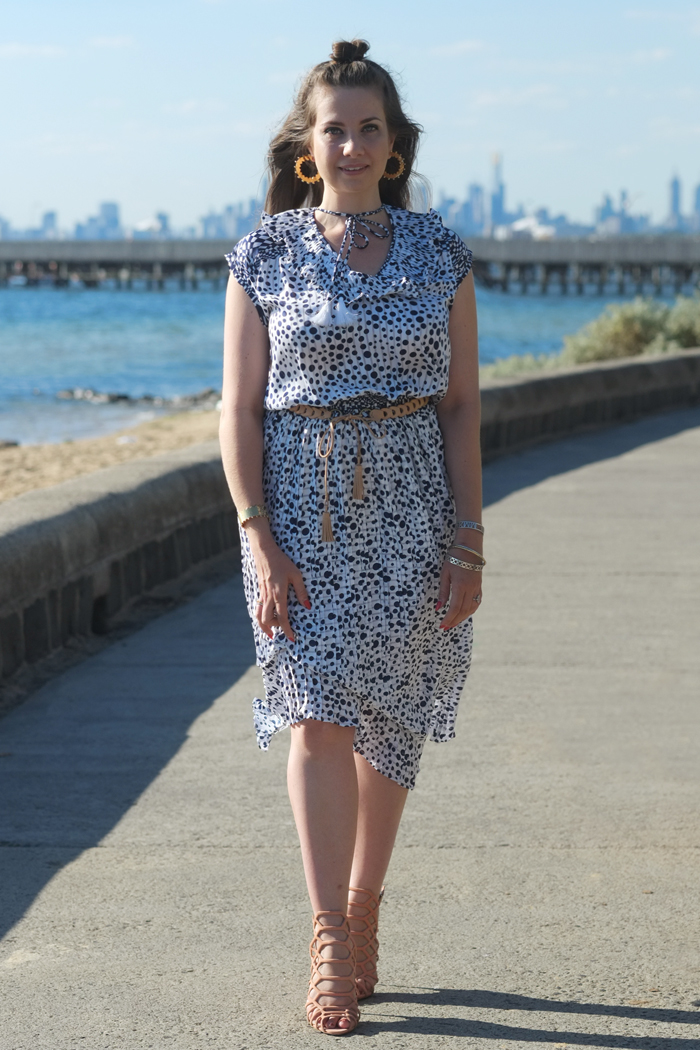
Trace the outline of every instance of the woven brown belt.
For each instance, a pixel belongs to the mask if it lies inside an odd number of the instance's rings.
[[[410,415],[425,407],[430,401],[430,397],[417,397],[403,404],[367,410],[361,414],[334,414],[333,409],[302,405],[289,406],[288,411],[310,418],[328,420],[328,426],[319,436],[317,442],[317,455],[325,461],[324,472],[324,510],[322,520],[322,542],[334,542],[330,512],[330,502],[328,482],[329,459],[333,451],[336,425],[341,422],[351,423],[355,428],[357,440],[357,454],[352,493],[352,499],[363,500],[364,490],[361,451],[361,439],[360,424],[364,424],[372,435],[381,439],[386,436],[386,431],[376,436],[368,425],[372,422],[381,422]]]

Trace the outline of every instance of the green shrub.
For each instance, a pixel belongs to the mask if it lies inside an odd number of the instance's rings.
[[[677,344],[679,348],[700,347],[700,293],[692,297],[679,296],[669,313],[665,326],[665,332],[669,340]]]
[[[602,315],[586,325],[576,334],[564,337],[564,346],[560,356],[562,364],[567,365],[637,356],[646,352],[649,346],[665,334],[665,327],[670,311],[668,307],[649,299],[637,298],[631,302],[607,306]]]
[[[485,379],[509,378],[591,362],[645,355],[672,353],[700,346],[700,293],[692,297],[679,296],[672,307],[644,298],[637,298],[631,302],[608,305],[600,317],[585,325],[579,332],[565,337],[562,351],[556,354],[524,355],[513,355],[481,368],[481,377]]]
[[[512,355],[481,367],[480,372],[481,379],[495,379],[515,377],[538,372],[555,369],[561,367],[560,354],[546,354],[534,355],[529,353],[522,355]]]

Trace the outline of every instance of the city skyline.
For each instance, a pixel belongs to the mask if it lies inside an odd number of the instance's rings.
[[[545,203],[528,213],[521,203],[511,212],[508,207],[509,195],[503,173],[503,158],[497,153],[493,158],[491,189],[475,182],[469,184],[463,198],[453,198],[442,194],[439,200],[432,202],[448,225],[463,236],[486,236],[504,239],[511,237],[531,237],[538,239],[567,236],[611,236],[659,233],[700,233],[700,183],[691,190],[689,211],[684,210],[682,181],[675,174],[668,183],[668,211],[662,222],[654,224],[649,214],[633,213],[630,195],[624,188],[619,191],[617,205],[611,194],[603,193],[601,202],[593,209],[592,223],[576,222],[564,213],[554,215]],[[72,231],[61,227],[56,209],[45,212],[38,227],[21,230],[0,215],[0,240],[44,239],[112,240],[116,239],[227,238],[234,240],[244,235],[257,225],[264,201],[262,197],[228,204],[219,211],[211,209],[190,227],[174,228],[168,212],[160,211],[131,227],[123,223],[119,202],[101,202],[96,214],[76,224]]]
[[[434,0],[428,18],[420,0],[405,0],[398,19],[390,8],[359,0],[350,8],[319,14],[316,4],[261,0],[254,8],[234,0],[153,0],[145,5],[132,0],[95,6],[86,0],[39,1],[7,7],[0,30],[0,82],[14,105],[2,107],[0,126],[7,163],[0,186],[0,213],[17,228],[36,228],[44,211],[58,210],[64,228],[84,220],[90,202],[119,201],[128,227],[149,221],[157,210],[169,215],[174,228],[192,227],[206,210],[259,195],[269,135],[285,113],[302,72],[327,55],[333,38],[363,35],[372,43],[370,55],[396,71],[410,114],[426,127],[418,168],[431,182],[436,197],[462,198],[468,183],[489,185],[491,156],[496,150],[506,155],[511,196],[532,213],[545,201],[551,213],[587,224],[601,195],[628,188],[631,209],[658,224],[666,217],[668,176],[676,171],[686,188],[700,182],[700,85],[697,71],[700,13],[697,3],[626,6],[592,0],[582,7],[541,0],[528,6],[505,0],[496,8],[470,8],[453,0]]]

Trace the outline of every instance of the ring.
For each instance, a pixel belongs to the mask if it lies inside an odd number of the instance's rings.
[[[473,597],[472,600],[476,602],[478,605],[482,600],[482,595],[480,594],[478,595]]]
[[[264,602],[261,598],[256,601],[256,605],[261,606],[265,603]]]

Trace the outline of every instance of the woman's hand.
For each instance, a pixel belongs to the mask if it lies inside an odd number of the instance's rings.
[[[263,546],[252,544],[258,582],[259,596],[256,612],[256,619],[261,629],[269,638],[273,638],[272,627],[280,627],[291,643],[296,640],[290,625],[288,615],[288,600],[289,588],[292,587],[299,601],[306,609],[312,609],[301,572],[287,555],[271,540]]]
[[[453,565],[446,559],[443,566],[436,610],[449,605],[441,626],[441,630],[448,630],[467,619],[478,610],[482,594],[482,573]]]

